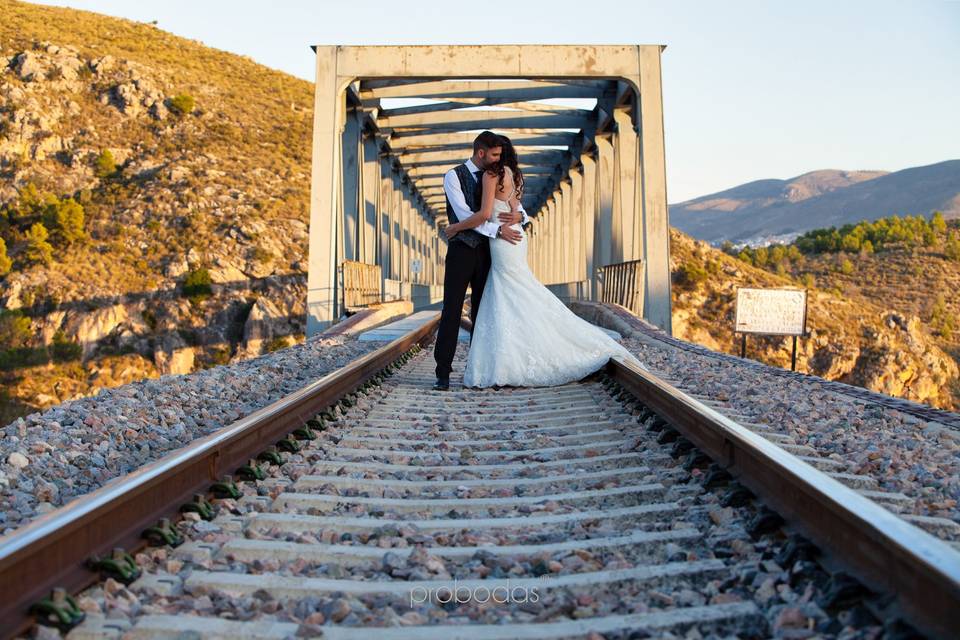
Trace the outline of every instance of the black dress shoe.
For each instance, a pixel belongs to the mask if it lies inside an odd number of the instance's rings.
[[[431,388],[434,390],[439,390],[444,391],[449,390],[449,380],[440,379],[438,378]]]

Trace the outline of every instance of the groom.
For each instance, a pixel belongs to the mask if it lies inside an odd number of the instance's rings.
[[[522,233],[508,226],[517,222],[527,223],[526,213],[521,206],[519,212],[499,213],[500,224],[491,220],[484,222],[474,229],[461,231],[449,239],[445,262],[443,305],[435,347],[436,373],[437,379],[432,388],[436,390],[448,390],[450,374],[458,336],[461,316],[467,285],[471,285],[471,319],[474,326],[490,266],[489,238],[501,238],[513,244],[520,242]],[[446,172],[443,183],[449,222],[465,220],[481,209],[482,184],[480,180],[484,170],[499,162],[502,146],[498,135],[487,130],[478,135],[474,141],[472,158]]]

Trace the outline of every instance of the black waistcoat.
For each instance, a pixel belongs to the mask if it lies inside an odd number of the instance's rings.
[[[482,186],[479,180],[475,180],[465,163],[460,163],[454,170],[460,183],[466,202],[471,211],[476,212],[480,210],[482,197]],[[490,239],[473,229],[460,232],[448,242],[461,241],[474,249]],[[447,196],[446,201],[448,225],[459,221]]]

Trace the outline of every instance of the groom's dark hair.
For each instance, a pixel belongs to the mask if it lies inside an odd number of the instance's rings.
[[[475,138],[473,148],[475,153],[481,149],[488,150],[488,149],[502,146],[502,141],[498,135],[490,131],[483,131]]]

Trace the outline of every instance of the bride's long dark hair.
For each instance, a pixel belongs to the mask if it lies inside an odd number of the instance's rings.
[[[502,149],[500,160],[487,169],[491,172],[498,175],[497,191],[502,188],[505,172],[504,166],[511,169],[514,179],[515,192],[518,196],[522,191],[524,181],[522,173],[518,165],[518,155],[510,139],[506,136],[502,135],[497,135]]]

